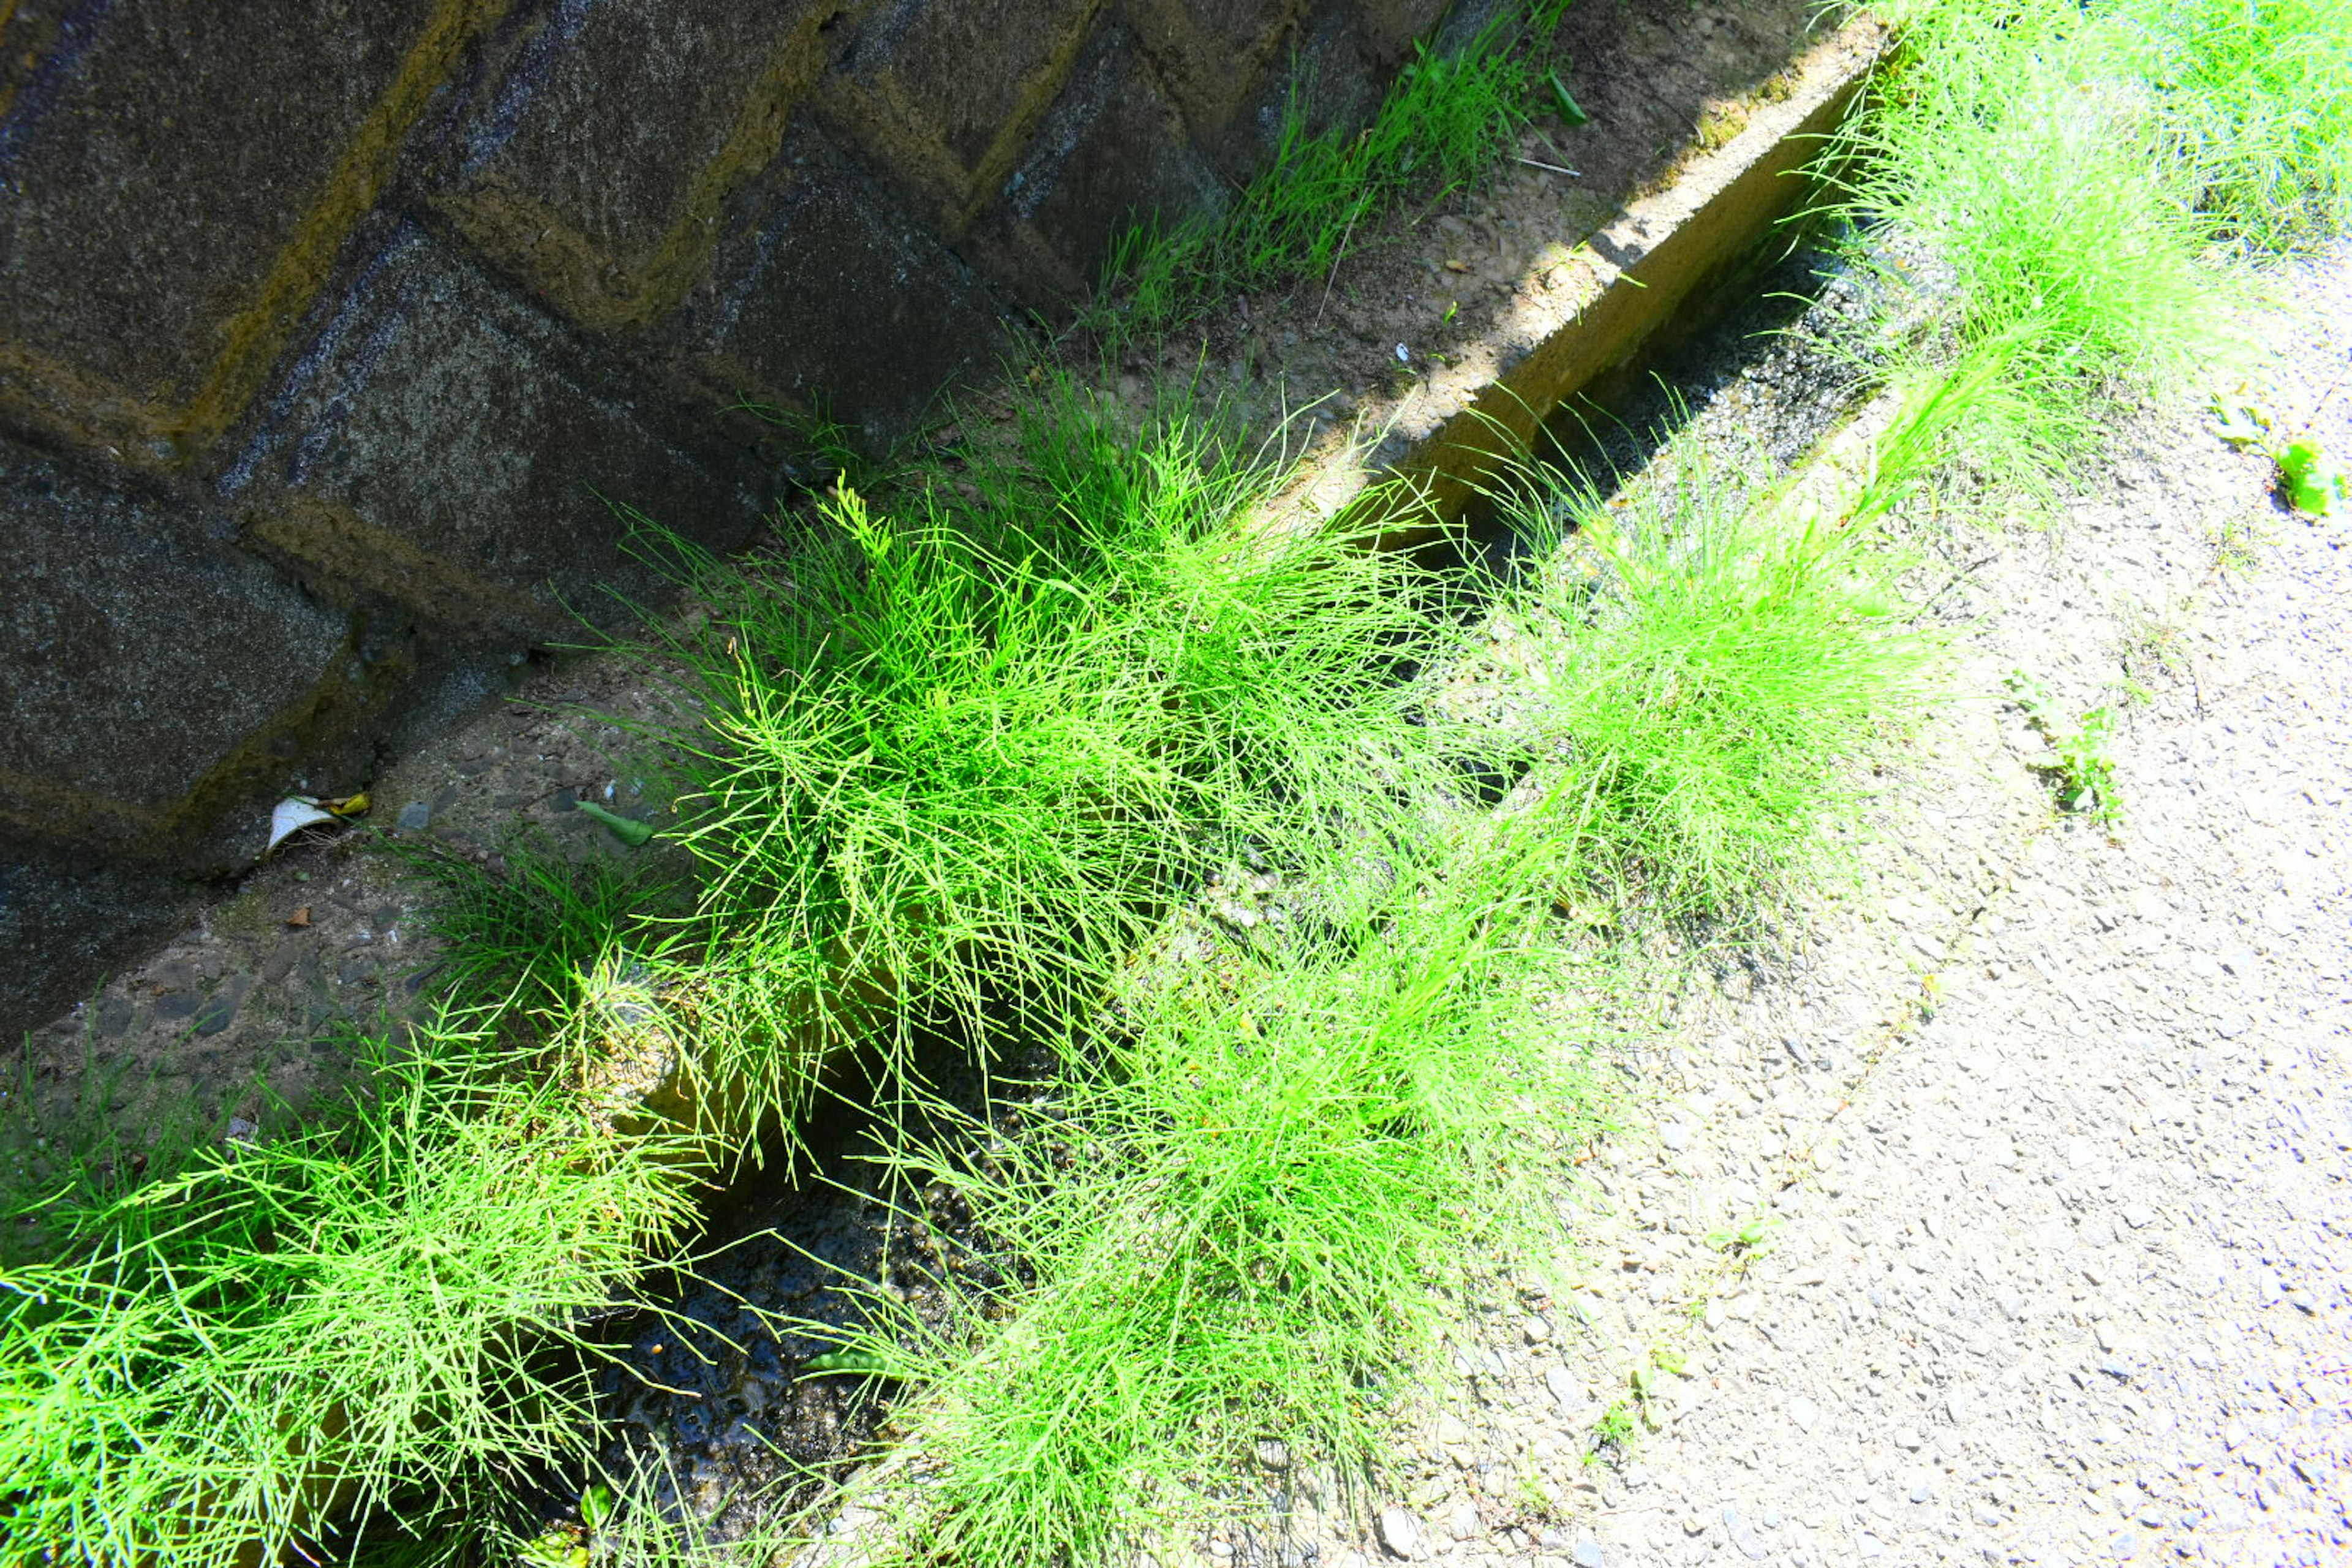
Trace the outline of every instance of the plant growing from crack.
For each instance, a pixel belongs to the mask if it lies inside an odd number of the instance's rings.
[[[2072,725],[2060,719],[2038,680],[2022,670],[2013,670],[2004,682],[2031,725],[2046,741],[2049,750],[2040,757],[2028,759],[2028,766],[2053,784],[2061,809],[2090,815],[2101,826],[2112,830],[2122,820],[2112,750],[2114,715],[2105,704],[2086,709]]]
[[[1742,1265],[1769,1253],[1776,1246],[1780,1220],[1759,1214],[1733,1227],[1708,1233],[1704,1239],[1710,1248],[1724,1253]]]

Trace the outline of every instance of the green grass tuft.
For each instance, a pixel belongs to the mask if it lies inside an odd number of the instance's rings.
[[[2179,137],[2198,210],[2218,231],[2261,251],[2306,247],[2335,236],[2352,215],[2352,0],[2117,0],[2116,18],[2136,37],[2136,68],[2157,90],[2160,115]]]
[[[2104,395],[2179,384],[2214,339],[2212,297],[2221,281],[2200,263],[2205,227],[2189,207],[2187,178],[2173,157],[2173,139],[2153,92],[2132,70],[2121,32],[2065,0],[1993,9],[1958,0],[1914,7],[1884,105],[1849,128],[1844,151],[1861,155],[1852,199],[1856,216],[1883,222],[1948,271],[1955,328],[1963,345],[2002,342],[2011,374],[2031,384],[2064,430],[2086,432]]]
[[[1876,102],[1838,138],[1833,160],[1850,170],[1846,214],[1864,228],[1858,256],[1949,300],[1954,383],[1935,396],[1952,444],[1982,477],[2025,492],[2044,491],[2070,467],[2095,460],[2118,404],[2175,394],[2203,379],[2231,349],[2231,313],[2249,293],[2242,275],[2218,264],[2217,244],[2256,252],[2312,245],[2352,215],[2352,4],[2345,0],[2037,0],[1991,8],[1969,0],[1914,0],[1892,8],[1903,29],[1903,47]],[[1915,383],[1929,379],[1924,361],[1908,371]]]
[[[1148,223],[1130,231],[1115,248],[1100,291],[1111,307],[1097,306],[1091,317],[1098,330],[1119,326],[1150,333],[1180,327],[1240,291],[1323,281],[1339,263],[1364,225],[1408,196],[1430,201],[1486,177],[1526,124],[1544,78],[1535,64],[1565,5],[1541,3],[1524,22],[1501,15],[1457,52],[1436,52],[1421,44],[1366,127],[1313,131],[1305,84],[1288,105],[1270,164],[1221,211],[1202,214],[1165,229]]]
[[[1253,527],[1249,513],[1269,478],[1220,451],[1198,426],[1172,422],[1129,439],[1084,398],[1066,393],[1034,409],[1014,452],[979,455],[883,511],[845,489],[772,559],[740,565],[704,561],[691,587],[713,610],[700,638],[677,646],[704,726],[664,738],[683,761],[678,837],[702,862],[708,1002],[757,1025],[739,1040],[706,1030],[706,1045],[784,1104],[787,1086],[761,1063],[782,1047],[879,1044],[902,1061],[921,1030],[944,1027],[985,1049],[1016,1030],[1050,1038],[1083,1012],[1175,893],[1246,841],[1274,858],[1310,856],[1339,824],[1391,811],[1373,767],[1412,739],[1396,675],[1442,635],[1420,606],[1430,582],[1407,561],[1361,549],[1344,520],[1294,534]]]
[[[1538,1005],[1545,952],[1529,919],[1549,906],[1530,890],[1529,866],[1561,852],[1531,813],[1423,868],[1356,953],[1255,960],[1143,996],[1097,1071],[1068,1076],[1031,1137],[981,1158],[900,1155],[909,1177],[951,1184],[1034,1279],[1008,1322],[976,1303],[946,1332],[885,1299],[868,1347],[933,1389],[920,1441],[937,1460],[909,1551],[982,1565],[1116,1561],[1138,1542],[1201,1527],[1244,1505],[1217,1486],[1248,1464],[1255,1439],[1283,1440],[1296,1466],[1359,1476],[1380,1460],[1392,1417],[1437,1345],[1449,1297],[1479,1288],[1473,1265],[1486,1250],[1521,1251],[1554,1220],[1538,1195],[1549,1149],[1595,1131],[1597,1102],[1571,1031]]]
[[[1900,588],[1900,559],[1866,526],[1791,519],[1740,498],[1744,488],[1693,461],[1643,487],[1630,508],[1597,505],[1570,475],[1538,472],[1516,499],[1527,531],[1538,538],[1573,524],[1543,569],[1505,594],[1502,614],[1534,637],[1531,699],[1538,754],[1553,758],[1566,791],[1585,802],[1575,868],[1612,903],[1666,919],[1738,920],[1825,869],[1829,826],[1853,815],[1859,766],[1915,723],[1935,693],[1938,639],[1916,621]]]
[[[579,1455],[590,1427],[589,1372],[577,1354],[594,1319],[681,1234],[692,1205],[658,1146],[596,1135],[555,1091],[523,1089],[492,1071],[488,1030],[463,1019],[419,1034],[407,1054],[383,1062],[347,1126],[202,1151],[185,1171],[72,1214],[58,1255],[0,1276],[0,1527],[14,1552],[74,1561],[221,1564],[257,1546],[266,1560],[320,1529],[330,1508],[362,1521],[394,1507],[426,1514],[503,1466]]]

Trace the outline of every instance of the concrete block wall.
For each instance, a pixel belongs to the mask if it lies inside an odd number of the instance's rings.
[[[1325,102],[1368,106],[1447,0],[17,0],[0,6],[0,1031],[20,1028],[70,1001],[201,883],[251,863],[271,798],[356,788],[404,737],[498,693],[525,651],[620,614],[613,595],[657,593],[606,497],[716,549],[740,542],[779,489],[771,426],[731,408],[745,402],[903,431],[947,383],[990,370],[1029,313],[1064,310],[1134,216],[1212,208],[1264,161],[1298,60],[1311,61]]]

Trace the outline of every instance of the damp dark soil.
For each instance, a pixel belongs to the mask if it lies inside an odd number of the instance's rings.
[[[599,1400],[611,1425],[598,1464],[606,1474],[648,1474],[665,1501],[699,1515],[723,1538],[772,1510],[801,1508],[875,1448],[899,1389],[890,1381],[847,1373],[811,1373],[805,1364],[866,1326],[868,1294],[879,1289],[917,1308],[935,1327],[949,1327],[950,1292],[964,1301],[1001,1294],[1009,1283],[998,1251],[950,1190],[908,1181],[887,1163],[897,1140],[965,1148],[982,1128],[994,1139],[1027,1136],[1053,1063],[1034,1050],[982,1068],[957,1044],[933,1041],[916,1065],[938,1103],[879,1118],[872,1079],[845,1070],[802,1129],[800,1149],[737,1182],[711,1205],[693,1275],[674,1279],[672,1292],[612,1326],[611,1362],[599,1379]],[[556,1485],[554,1496],[578,1496],[579,1485]]]

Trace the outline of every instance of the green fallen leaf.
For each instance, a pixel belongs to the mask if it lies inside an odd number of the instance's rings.
[[[2266,409],[2241,395],[2216,395],[2211,405],[2219,420],[2217,434],[2225,441],[2242,448],[2266,442],[2273,420]]]
[[[654,836],[654,830],[650,824],[630,819],[592,802],[581,801],[576,805],[577,810],[606,826],[622,842],[630,847],[641,847]]]
[[[1548,79],[1563,120],[1570,126],[1580,126],[1589,123],[1590,117],[1566,88],[1558,72],[1554,70],[1549,73]]]
[[[2352,472],[2308,437],[2289,442],[2277,455],[2278,465],[2285,479],[2291,505],[2309,516],[2332,516],[2338,502],[2352,502]]]
[[[892,1365],[884,1356],[870,1352],[843,1351],[822,1353],[802,1363],[801,1374],[805,1376],[835,1373],[895,1376]]]

